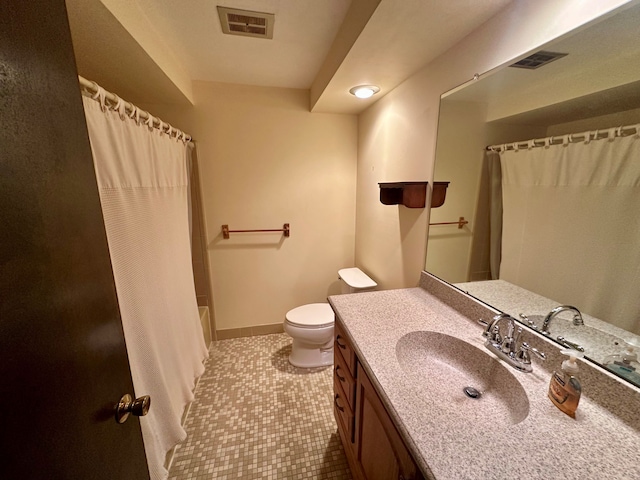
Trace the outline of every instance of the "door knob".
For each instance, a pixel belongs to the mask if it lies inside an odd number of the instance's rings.
[[[116,405],[115,410],[115,418],[118,423],[124,423],[128,418],[130,414],[137,416],[146,416],[149,410],[151,401],[150,396],[146,395],[133,400],[132,396],[128,394],[125,394]]]

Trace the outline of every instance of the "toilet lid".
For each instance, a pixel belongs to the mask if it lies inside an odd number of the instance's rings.
[[[291,324],[304,327],[318,327],[334,324],[334,313],[331,307],[328,303],[315,303],[301,306],[290,310],[286,315],[286,320]]]
[[[377,283],[374,281],[360,269],[356,267],[346,268],[338,270],[339,277],[349,286],[353,288],[361,290],[364,289],[370,289],[376,287]]]

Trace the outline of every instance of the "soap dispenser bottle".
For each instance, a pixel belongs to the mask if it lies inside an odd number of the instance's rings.
[[[548,396],[555,406],[566,414],[574,418],[577,409],[581,394],[581,384],[576,376],[579,370],[576,359],[583,356],[582,352],[570,349],[564,349],[559,352],[570,357],[562,363],[561,371],[554,371],[549,385]]]

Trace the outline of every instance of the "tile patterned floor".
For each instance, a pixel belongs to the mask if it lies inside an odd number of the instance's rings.
[[[287,359],[291,349],[291,338],[284,333],[218,341],[212,344],[205,372],[201,378],[185,426],[189,438],[177,449],[169,475],[169,480],[240,479],[352,479],[339,437],[332,409],[332,368],[306,370],[291,366]]]

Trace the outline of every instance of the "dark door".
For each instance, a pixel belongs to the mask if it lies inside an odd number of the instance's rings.
[[[133,391],[85,121],[81,102],[64,0],[1,0],[0,5],[0,479],[146,479],[148,475],[139,419],[133,416],[121,426],[114,421],[113,408],[122,395]]]

